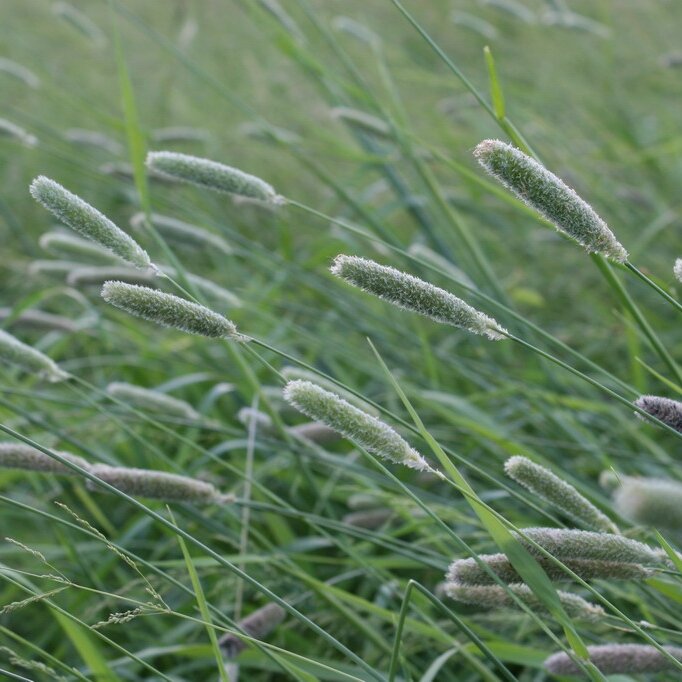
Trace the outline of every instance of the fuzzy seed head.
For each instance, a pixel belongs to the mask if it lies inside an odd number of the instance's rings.
[[[186,502],[198,504],[208,504],[223,503],[232,500],[229,496],[222,495],[212,484],[192,478],[164,472],[134,468],[114,467],[102,464],[96,464],[91,467],[90,472],[103,481],[123,492],[130,495],[173,502]],[[86,481],[87,488],[101,493],[104,490],[92,481]]]
[[[446,582],[443,588],[446,595],[454,600],[488,609],[518,608],[508,590],[534,611],[546,612],[546,607],[536,596],[528,586],[522,583],[515,583],[508,585],[506,589],[498,585],[465,585],[453,582]],[[591,603],[576,595],[562,591],[557,591],[557,595],[568,615],[572,617],[590,621],[596,621],[606,616],[605,611],[599,606]]]
[[[561,479],[548,469],[535,463],[523,456],[516,456],[507,460],[505,464],[505,471],[509,477],[542,499],[555,507],[574,521],[582,525],[599,530],[614,533],[619,532],[614,523],[571,485]]]
[[[156,129],[151,132],[151,138],[156,142],[170,143],[177,142],[205,142],[209,140],[210,136],[207,130],[185,126],[170,126]]]
[[[478,311],[451,293],[391,267],[383,266],[373,261],[361,257],[338,255],[331,268],[332,273],[359,288],[399,307],[425,316],[437,322],[461,328],[476,334],[481,334],[492,340],[502,340],[506,331],[495,320]]]
[[[331,110],[331,115],[334,119],[339,120],[360,131],[378,137],[385,138],[391,136],[391,128],[384,120],[360,110],[347,107],[336,107]]]
[[[57,256],[65,258],[84,258],[99,263],[105,263],[109,264],[121,262],[119,257],[113,254],[107,249],[94,242],[60,230],[53,230],[42,235],[39,240],[39,245],[45,250]]]
[[[325,390],[309,381],[296,380],[288,383],[284,389],[284,396],[287,401],[301,412],[312,419],[320,421],[373,454],[399,464],[419,470],[424,470],[429,468],[423,457],[415,450],[396,432],[383,422],[355,407],[336,394]]]
[[[587,580],[602,578],[612,580],[642,580],[654,575],[653,569],[635,563],[582,559],[562,558],[562,563],[582,579]],[[448,569],[447,578],[451,582],[469,585],[485,585],[494,584],[493,578],[472,558],[455,560]],[[503,583],[520,583],[522,579],[504,553],[491,555],[479,555],[479,557]],[[546,559],[538,557],[536,560],[552,582],[564,582],[573,579],[565,570]]]
[[[342,522],[351,526],[372,530],[382,527],[393,515],[393,510],[389,508],[376,508],[378,509],[363,510],[350,513],[343,516]]]
[[[620,674],[656,673],[677,669],[675,663],[653,646],[649,645],[627,644],[608,644],[587,647],[590,661],[605,675]],[[583,675],[582,671],[570,657],[564,652],[554,654],[545,660],[544,665],[547,671],[555,675]],[[682,648],[670,646],[663,647],[675,659],[682,662]]]
[[[60,331],[69,333],[77,331],[81,325],[69,318],[35,309],[29,309],[22,311],[17,317],[11,308],[0,308],[0,321],[4,321],[12,317],[12,326],[35,329]]]
[[[589,205],[561,180],[536,161],[512,146],[497,140],[485,140],[476,147],[474,155],[482,166],[516,196],[554,224],[557,230],[577,241],[589,252],[599,253],[617,262],[626,262],[628,254],[605,223]]]
[[[169,294],[145,287],[117,281],[108,281],[103,285],[101,294],[104,300],[112,305],[133,315],[164,326],[178,329],[187,333],[216,338],[230,338],[234,340],[243,340],[231,321],[203,306]]]
[[[634,404],[637,407],[666,424],[682,434],[682,403],[668,398],[649,395],[645,395],[637,399]]]
[[[76,475],[76,472],[44,453],[24,443],[2,442],[0,446],[0,467],[12,469],[17,469],[63,475]],[[57,451],[63,458],[85,469],[90,469],[90,463],[75,455],[65,452]]]
[[[342,437],[339,433],[322,422],[316,421],[297,425],[289,428],[288,431],[291,436],[320,445],[328,445],[336,442]]]
[[[51,382],[58,382],[69,378],[69,374],[61,370],[51,358],[19,340],[5,331],[0,329],[0,359],[19,367],[29,373],[35,374]]]
[[[6,119],[0,118],[0,136],[6,136],[14,138],[20,142],[25,146],[31,148],[38,145],[38,139],[20,126]]]
[[[257,429],[267,432],[273,430],[273,423],[271,417],[264,412],[255,409],[251,407],[243,407],[237,412],[237,420],[248,428],[253,422]]]
[[[122,382],[112,382],[106,388],[106,392],[114,398],[127,404],[146,410],[159,413],[165,416],[189,420],[201,420],[201,416],[188,402],[173,397],[164,393],[131,384]]]
[[[242,620],[238,622],[239,629],[252,638],[262,640],[284,620],[286,613],[280,605],[272,602],[258,609]],[[232,659],[247,647],[247,643],[236,635],[228,633],[219,640],[220,646],[228,659]]]
[[[21,81],[26,85],[32,88],[36,89],[40,87],[40,79],[30,70],[26,67],[8,58],[0,57],[0,72],[7,74]]]
[[[147,253],[128,235],[96,209],[51,179],[41,176],[32,181],[30,192],[34,198],[61,221],[88,239],[100,245],[126,262],[139,268],[147,268],[151,266],[151,261]]]
[[[239,170],[211,160],[174,152],[163,151],[149,153],[146,162],[149,169],[171,178],[176,179],[201,187],[217,191],[248,197],[273,204],[280,204],[284,201],[269,184],[259,178]]]
[[[101,285],[105,282],[113,279],[131,284],[153,284],[155,280],[155,275],[149,270],[144,271],[123,265],[124,266],[83,266],[74,268],[66,277],[67,284],[74,287],[86,285]]]
[[[632,523],[645,526],[682,532],[682,483],[670,480],[649,478],[621,477],[613,495],[614,506],[617,512]]]
[[[64,139],[75,144],[87,146],[96,147],[114,155],[122,154],[124,150],[121,144],[107,135],[103,133],[96,131],[78,128],[73,128],[65,130],[63,134]]]
[[[675,262],[674,269],[674,275],[677,280],[681,282],[682,282],[682,258],[678,258]]]

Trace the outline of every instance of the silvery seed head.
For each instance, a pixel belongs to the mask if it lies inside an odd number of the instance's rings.
[[[6,119],[0,118],[0,136],[5,136],[14,138],[20,142],[25,146],[31,148],[37,146],[38,142],[38,139],[20,126]]]
[[[682,433],[682,403],[668,398],[649,395],[645,395],[637,399],[634,404],[637,407],[666,424],[677,431]]]
[[[608,532],[617,533],[618,529],[614,523],[571,485],[561,479],[548,469],[531,461],[525,457],[515,456],[505,461],[505,472],[515,481],[562,512],[562,513],[581,525]]]
[[[69,333],[77,331],[81,325],[70,318],[35,309],[27,309],[16,315],[14,311],[10,308],[0,308],[0,322],[12,318],[11,325],[14,326],[35,329],[60,331]]]
[[[187,333],[210,337],[225,338],[241,341],[245,338],[238,334],[235,326],[231,321],[203,306],[169,294],[145,287],[114,281],[108,281],[103,285],[101,295],[106,302],[133,315],[164,326],[178,329]]]
[[[74,287],[88,285],[101,285],[105,282],[113,279],[131,284],[154,284],[156,278],[153,272],[149,270],[141,270],[123,265],[115,266],[82,266],[74,268],[66,277],[67,284]]]
[[[51,382],[57,382],[69,378],[69,374],[61,370],[51,358],[19,340],[5,331],[0,329],[0,359],[20,368],[29,373],[35,374]]]
[[[487,609],[500,609],[519,608],[508,591],[510,591],[525,604],[535,612],[547,612],[544,604],[532,591],[528,586],[522,583],[507,584],[506,589],[498,585],[469,585],[447,581],[442,589],[448,597],[460,602],[477,606]],[[591,603],[576,595],[562,591],[557,591],[557,595],[564,608],[569,616],[585,620],[596,621],[606,616],[605,611],[599,606]]]
[[[558,559],[581,559],[649,565],[660,565],[661,558],[657,550],[641,542],[617,534],[557,528],[524,528],[522,534]],[[532,554],[538,556],[541,554],[523,537],[517,534],[517,539]]]
[[[643,580],[654,575],[654,570],[640,564],[623,562],[564,558],[561,562],[583,580],[589,580],[601,578],[611,580]],[[448,569],[447,579],[458,584],[477,585],[495,584],[492,576],[472,558],[455,560]],[[522,579],[504,553],[491,555],[479,555],[479,559],[483,561],[503,583],[520,583]],[[565,570],[547,559],[538,557],[537,561],[552,582],[571,581],[571,577]]]
[[[77,475],[75,471],[40,451],[26,444],[17,442],[1,442],[0,447],[0,467],[64,475]],[[58,454],[67,460],[85,469],[89,469],[90,465],[87,461],[73,454],[59,451]]]
[[[437,322],[465,329],[473,333],[486,336],[493,341],[503,339],[506,332],[495,320],[478,311],[454,295],[422,280],[393,268],[380,265],[373,261],[361,257],[338,255],[331,268],[332,273],[359,288],[399,307],[425,316]]]
[[[237,420],[248,428],[251,424],[255,424],[256,428],[263,431],[273,431],[273,423],[271,417],[267,414],[251,407],[243,407],[237,412]]]
[[[355,407],[339,396],[307,381],[296,380],[288,383],[284,389],[284,397],[291,405],[310,418],[322,422],[375,455],[418,470],[429,469],[428,465],[424,458],[390,427],[378,419]]]
[[[89,239],[102,246],[128,263],[139,268],[151,267],[151,261],[147,253],[128,235],[96,209],[54,181],[41,175],[33,181],[30,188],[32,196],[62,222]]]
[[[254,639],[262,640],[284,620],[286,613],[282,607],[273,602],[254,611],[250,615],[238,622],[239,629]],[[228,659],[232,659],[247,647],[247,643],[236,635],[228,633],[219,640],[220,646]]]
[[[621,476],[613,492],[614,507],[618,513],[632,523],[645,526],[682,532],[682,484],[672,480],[649,478],[641,478]]]
[[[590,661],[605,675],[618,674],[624,674],[629,675],[643,673],[655,673],[678,669],[672,661],[653,646],[649,645],[627,644],[607,644],[587,647]],[[555,675],[583,675],[582,671],[570,657],[564,652],[558,652],[546,659],[544,665],[547,671]],[[663,647],[675,659],[682,662],[682,648],[670,646]]]
[[[559,230],[585,247],[588,252],[596,252],[618,262],[626,262],[628,254],[605,223],[590,206],[560,179],[527,155],[510,145],[497,140],[485,140],[476,147],[474,154],[483,167],[521,200],[536,210]]]
[[[36,89],[40,87],[40,79],[30,70],[26,67],[8,58],[0,57],[0,72],[7,74],[21,81],[26,85],[32,88]]]
[[[160,392],[124,382],[111,382],[106,388],[106,392],[116,399],[125,403],[130,406],[138,407],[145,410],[159,413],[167,417],[173,417],[190,420],[198,420],[202,417],[190,404],[185,401]]]
[[[55,255],[65,258],[83,258],[100,263],[112,264],[121,262],[120,258],[107,249],[94,242],[60,230],[53,230],[42,235],[39,240],[40,247]]]
[[[162,151],[149,153],[146,161],[148,168],[163,175],[201,187],[226,193],[245,196],[273,204],[280,204],[285,201],[281,196],[277,195],[273,187],[259,178],[236,169],[211,160],[174,152]]]
[[[122,154],[124,150],[121,144],[107,135],[98,131],[76,128],[72,128],[64,131],[63,135],[64,139],[75,144],[87,146],[96,147],[114,155]]]
[[[682,258],[678,258],[675,262],[674,269],[674,275],[677,280],[681,282],[682,282]]]
[[[127,494],[153,499],[201,504],[218,504],[233,501],[231,496],[222,494],[210,483],[187,477],[160,471],[121,467],[114,467],[102,464],[96,464],[90,468],[91,473],[110,485]],[[103,493],[103,488],[91,481],[87,481],[86,486],[91,490]]]
[[[321,445],[327,445],[338,441],[342,437],[339,433],[322,422],[316,421],[297,425],[289,428],[288,432],[291,436]]]

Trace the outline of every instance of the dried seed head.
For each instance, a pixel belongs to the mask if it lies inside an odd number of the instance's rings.
[[[162,151],[149,153],[146,161],[148,168],[168,177],[181,180],[197,186],[232,194],[245,196],[273,204],[285,203],[283,197],[277,195],[273,187],[261,179],[243,172],[239,170],[208,159],[172,152]]]
[[[32,182],[30,190],[33,197],[61,221],[82,235],[107,249],[132,265],[141,268],[147,268],[152,265],[149,256],[134,240],[96,209],[54,181],[43,176],[39,176]]]
[[[635,563],[565,558],[560,561],[583,580],[602,578],[612,580],[643,580],[653,575],[655,570]],[[476,585],[495,584],[493,578],[473,558],[456,560],[450,565],[447,575],[448,580],[459,584]],[[520,583],[522,579],[504,554],[479,555],[479,557],[503,583]],[[536,558],[550,580],[555,582],[570,581],[571,577],[565,570],[546,559]]]
[[[649,645],[625,644],[607,644],[587,647],[590,661],[597,667],[602,674],[623,674],[630,675],[640,673],[654,673],[678,669],[672,661],[653,646]],[[574,661],[564,652],[554,654],[545,660],[544,665],[547,671],[556,675],[583,675],[582,671]],[[661,647],[678,661],[682,661],[682,648],[671,646]]]
[[[194,245],[200,247],[215,249],[226,255],[233,253],[232,247],[221,237],[202,228],[168,216],[152,213],[151,220],[154,227],[165,236],[178,242]],[[129,224],[136,230],[143,229],[146,218],[144,213],[140,212],[132,216]]]
[[[618,529],[614,523],[571,485],[562,480],[548,469],[535,463],[523,456],[516,456],[507,460],[505,464],[505,472],[515,481],[533,493],[558,509],[564,514],[581,525],[608,532],[617,533]]]
[[[70,375],[59,368],[53,360],[43,353],[20,341],[0,328],[0,359],[1,359],[21,368],[26,372],[35,374],[51,382],[57,382],[67,379]]]
[[[36,89],[40,87],[40,79],[30,70],[26,67],[8,58],[0,57],[0,72],[7,74],[21,81],[26,85],[32,88]]]
[[[373,261],[359,257],[338,255],[331,268],[332,273],[359,288],[399,307],[425,316],[437,322],[465,329],[473,333],[487,336],[491,340],[502,340],[506,331],[496,321],[473,308],[452,294],[415,277],[393,268],[380,265]]]
[[[615,534],[570,529],[550,528],[524,528],[523,534],[558,559],[580,559],[627,563],[636,563],[644,565],[660,565],[661,558],[657,550],[641,542]],[[517,539],[532,554],[536,556],[541,554],[523,537],[517,534]]]
[[[77,473],[68,467],[40,451],[26,444],[10,442],[1,442],[0,447],[0,467],[64,475],[76,475]],[[87,461],[75,455],[65,452],[57,451],[63,458],[85,469],[89,469],[90,465]]]
[[[312,419],[320,421],[374,454],[394,462],[419,470],[429,469],[428,465],[424,458],[390,427],[378,419],[355,407],[336,394],[325,390],[311,382],[296,380],[288,383],[284,389],[284,398],[301,412]]]
[[[262,640],[284,620],[286,613],[282,607],[273,602],[258,609],[237,623],[238,627],[249,636],[255,639]],[[220,639],[219,643],[227,658],[232,659],[247,647],[247,643],[235,634],[228,633]]]
[[[106,388],[106,392],[116,399],[124,402],[129,405],[153,412],[157,412],[165,416],[191,420],[201,420],[201,416],[188,402],[173,397],[164,393],[123,382],[112,382]]]
[[[521,200],[536,210],[559,230],[585,247],[587,251],[599,253],[618,262],[627,261],[628,254],[605,223],[589,205],[561,180],[537,162],[519,150],[498,140],[485,140],[476,147],[474,154],[483,167]]]
[[[360,132],[367,133],[376,137],[387,138],[391,136],[391,128],[385,121],[375,116],[359,110],[347,107],[336,107],[331,110],[330,114],[334,119],[342,121]]]
[[[682,403],[668,398],[650,395],[646,395],[640,397],[634,402],[635,406],[661,421],[677,431],[682,433]]]
[[[91,467],[90,472],[103,481],[123,492],[130,495],[154,499],[202,504],[220,504],[233,501],[232,496],[221,494],[212,484],[192,478],[164,472],[134,468],[114,467],[102,464],[96,464]],[[86,485],[91,490],[99,492],[105,491],[92,481],[87,481]]]
[[[115,155],[122,154],[124,150],[121,144],[106,134],[96,131],[78,128],[72,128],[64,131],[63,135],[64,139],[75,144],[94,147],[101,149]]]
[[[456,601],[478,606],[488,609],[495,609],[518,608],[508,591],[510,591],[525,604],[534,611],[546,612],[546,608],[543,602],[539,600],[529,587],[522,583],[509,584],[506,589],[498,585],[465,585],[453,582],[446,582],[443,589],[445,594]],[[569,616],[591,621],[596,621],[606,616],[605,611],[599,606],[591,603],[576,595],[562,591],[556,591],[559,599]]]
[[[662,529],[682,531],[682,484],[671,480],[648,478],[638,478],[625,476],[620,478],[613,492],[614,505],[617,512],[632,523]]]
[[[244,337],[238,334],[235,326],[231,321],[203,306],[169,294],[145,287],[114,281],[108,281],[103,285],[101,295],[106,302],[133,315],[164,326],[178,329],[187,333],[210,337],[220,337],[243,341]]]
[[[38,142],[38,139],[20,126],[6,119],[0,118],[0,136],[5,136],[14,138],[20,142],[25,146],[31,148],[37,146]]]
[[[121,263],[120,258],[98,244],[61,230],[53,230],[42,235],[39,240],[40,247],[56,256],[65,257],[83,258],[97,262],[110,264],[115,263]]]

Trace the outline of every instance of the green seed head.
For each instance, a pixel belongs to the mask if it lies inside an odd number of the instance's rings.
[[[558,509],[564,514],[578,523],[594,529],[615,533],[619,531],[614,523],[571,485],[561,479],[549,470],[522,456],[516,456],[507,460],[505,464],[505,472],[518,483],[533,493]]]
[[[187,333],[218,338],[223,337],[241,341],[245,340],[237,332],[236,327],[231,321],[203,306],[169,294],[145,287],[117,281],[107,281],[103,286],[101,294],[105,301],[133,315],[164,326],[178,329]]]
[[[19,340],[5,331],[0,329],[0,359],[19,367],[29,373],[35,374],[51,382],[58,382],[69,378],[69,374],[61,370],[51,358]]]
[[[14,138],[27,147],[34,147],[38,145],[38,139],[20,126],[6,119],[0,118],[0,136],[5,136]]]
[[[476,147],[474,155],[486,170],[519,198],[537,211],[559,230],[579,243],[589,252],[599,253],[617,262],[626,262],[628,254],[605,223],[589,205],[561,180],[537,162],[519,150],[498,140],[485,140]]]
[[[117,400],[124,402],[128,405],[138,407],[142,409],[163,414],[164,416],[190,420],[198,420],[202,417],[189,403],[161,392],[122,382],[112,382],[106,388],[106,392]]]
[[[621,476],[613,493],[614,507],[619,514],[634,524],[675,531],[682,531],[682,483],[670,480]]]
[[[424,458],[390,427],[378,419],[355,407],[334,393],[327,391],[308,381],[295,380],[288,383],[284,390],[284,398],[301,412],[312,419],[318,420],[377,456],[384,458],[396,463],[420,470],[429,469],[428,465]]]
[[[151,267],[151,261],[147,253],[128,235],[96,209],[54,181],[41,175],[32,182],[30,190],[33,197],[61,221],[85,237],[98,244],[130,264],[141,269]]]
[[[21,81],[26,85],[32,88],[36,89],[40,87],[40,79],[33,72],[23,65],[4,57],[0,57],[0,72],[13,77]]]
[[[173,179],[177,179],[197,186],[231,194],[244,196],[273,204],[284,204],[284,199],[278,195],[270,185],[259,178],[236,169],[211,160],[174,152],[162,151],[149,153],[146,162],[149,169]]]
[[[359,288],[399,307],[425,316],[437,322],[461,328],[476,334],[481,334],[492,340],[502,340],[506,331],[495,320],[483,314],[452,294],[415,277],[390,267],[380,265],[373,261],[361,257],[338,255],[331,268],[332,273]]]

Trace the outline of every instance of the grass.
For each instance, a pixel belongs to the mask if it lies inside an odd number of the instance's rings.
[[[674,280],[682,144],[675,101],[680,69],[661,66],[661,57],[677,50],[678,4],[573,1],[570,9],[594,21],[583,30],[545,24],[538,17],[566,3],[523,0],[537,20],[530,23],[491,2],[345,1],[167,3],[167,12],[140,0],[72,2],[102,33],[88,34],[87,23],[54,15],[49,0],[9,0],[0,7],[0,55],[32,71],[40,87],[0,69],[1,116],[37,138],[35,148],[10,135],[0,137],[0,227],[3,239],[3,328],[53,359],[75,379],[50,385],[5,363],[0,366],[0,427],[8,440],[18,438],[51,455],[66,450],[95,463],[157,469],[208,480],[237,501],[209,507],[136,499],[86,488],[87,470],[69,478],[0,469],[0,501],[5,541],[0,542],[0,675],[9,679],[178,680],[545,680],[543,662],[551,653],[611,642],[681,645],[679,532],[633,527],[616,516],[597,479],[602,470],[680,480],[676,430],[634,418],[632,402],[641,394],[679,397],[682,345],[677,323],[679,283]],[[158,283],[168,293],[196,299],[234,322],[251,343],[205,339],[145,322],[105,304],[95,283],[67,284],[65,275],[29,271],[35,260],[60,258],[38,244],[55,221],[29,197],[28,185],[38,174],[53,178],[97,208],[142,244],[154,263],[172,268]],[[648,581],[581,580],[560,586],[604,607],[608,616],[595,624],[566,616],[549,581],[516,533],[531,526],[572,527],[574,522],[504,476],[504,461],[519,454],[549,468],[614,519],[626,535],[666,550],[672,564]],[[498,137],[531,153],[593,205],[631,255],[624,267],[584,253],[483,172],[470,153],[481,140]],[[287,430],[304,420],[282,400],[283,368],[293,364],[319,373],[368,403],[442,474],[428,475],[378,459],[346,440],[328,444],[301,441]],[[373,259],[447,289],[510,330],[499,344],[420,317],[350,287],[328,273],[337,253]],[[504,551],[547,609],[482,610],[444,597],[438,587],[451,560]],[[188,185],[162,183],[144,170],[146,152],[166,149],[219,161],[261,178],[288,200],[275,210]],[[186,401],[202,416],[199,420],[147,410],[106,394],[111,382],[127,382]],[[152,226],[151,213],[174,217],[220,236],[234,251],[182,241]],[[240,629],[239,621],[272,600],[287,610],[286,620],[261,640]],[[29,326],[21,313],[34,309],[75,320],[77,329]],[[200,275],[239,297],[241,307],[213,301],[190,275]],[[186,125],[203,133],[182,142],[154,142],[154,130]],[[343,106],[382,122],[381,136],[331,112]],[[249,644],[233,661],[222,660],[217,641],[228,632]],[[113,145],[81,144],[65,131],[81,128],[104,134]],[[271,416],[272,428],[236,418],[242,407],[256,407]],[[380,509],[378,526],[355,525],[349,512]],[[101,172],[113,160],[131,165],[128,177]],[[581,664],[588,679],[604,679],[595,666]],[[148,217],[141,230],[128,225],[139,211]],[[680,664],[655,679],[678,679]]]

